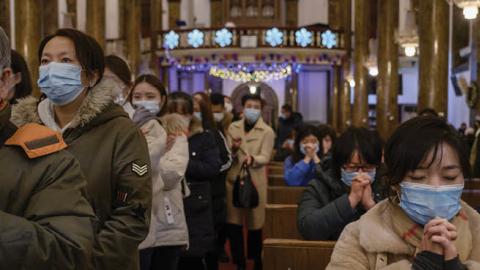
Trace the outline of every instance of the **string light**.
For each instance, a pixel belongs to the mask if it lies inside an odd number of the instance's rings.
[[[270,81],[283,79],[289,77],[292,73],[292,69],[290,65],[284,66],[280,66],[276,68],[272,68],[265,70],[257,70],[247,71],[250,69],[239,65],[235,68],[224,68],[213,66],[210,69],[209,74],[212,76],[218,77],[225,80],[231,80],[245,83],[246,82],[266,82]]]

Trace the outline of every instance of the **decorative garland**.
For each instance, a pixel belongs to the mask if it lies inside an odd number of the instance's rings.
[[[232,69],[228,68],[224,68],[213,66],[210,69],[209,74],[213,76],[218,77],[225,80],[226,79],[244,83],[247,82],[266,82],[274,80],[278,80],[286,78],[292,74],[292,69],[290,65],[275,67],[271,67],[267,69],[249,67],[238,65],[237,67]]]

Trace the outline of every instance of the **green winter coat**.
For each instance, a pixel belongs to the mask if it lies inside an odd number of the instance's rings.
[[[136,128],[122,108],[113,103],[113,84],[107,80],[102,80],[98,85],[91,89],[75,117],[63,132],[63,136],[68,146],[67,150],[71,152],[79,161],[87,181],[89,200],[99,220],[95,227],[96,236],[95,240],[94,259],[96,269],[107,270],[133,270],[139,268],[138,257],[138,246],[148,234],[151,199],[151,182],[149,153],[145,139],[140,130]],[[18,126],[31,122],[41,123],[53,128],[57,125],[54,121],[53,110],[48,99],[39,102],[34,98],[30,97],[20,101],[13,109],[12,121]]]
[[[29,125],[17,131],[16,127],[8,122],[10,110],[6,109],[0,111],[0,253],[1,269],[30,270],[43,270],[47,269],[63,270],[70,269],[81,270],[92,269],[91,261],[94,239],[92,221],[95,217],[93,212],[85,196],[85,189],[86,183],[77,160],[66,151],[60,150],[66,146],[59,138],[55,141],[55,133],[47,128],[39,125]],[[15,143],[21,143],[40,151],[43,154],[32,154],[32,158],[27,157],[27,151]],[[25,134],[30,136],[27,140]]]

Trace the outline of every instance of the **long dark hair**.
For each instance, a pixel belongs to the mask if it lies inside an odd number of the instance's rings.
[[[200,97],[199,104],[202,117],[202,125],[205,130],[216,129],[216,124],[214,120],[213,114],[212,112],[210,99],[207,94],[206,94],[202,92],[198,92],[193,95],[193,97],[195,101],[195,97]]]
[[[32,93],[32,85],[30,72],[27,64],[25,60],[19,53],[14,50],[11,50],[11,66],[13,73],[21,73],[21,79],[19,83],[15,85],[15,89],[14,96],[11,101],[12,104],[15,104],[17,99],[19,99],[28,96]]]
[[[335,130],[330,126],[325,124],[322,124],[318,126],[319,134],[320,149],[321,151],[321,157],[325,156],[324,155],[323,143],[323,139],[328,136],[331,138],[332,142],[332,147],[330,151],[332,151],[336,141],[337,137]]]
[[[295,164],[306,156],[300,151],[300,145],[303,139],[308,136],[312,135],[316,137],[319,141],[319,145],[321,145],[321,140],[320,142],[318,128],[313,125],[312,125],[305,124],[298,127],[297,126],[297,130],[294,145],[294,150],[292,154],[292,160]]]
[[[166,106],[166,112],[169,113],[175,113],[193,115],[193,100],[191,96],[183,92],[174,92],[168,95],[168,99],[165,108]]]
[[[132,85],[132,74],[130,69],[128,65],[121,57],[114,55],[109,55],[105,57],[105,63],[106,67],[121,80],[127,87],[131,87]]]
[[[138,77],[133,84],[132,89],[128,97],[129,102],[132,103],[133,95],[134,92],[137,85],[144,82],[149,84],[152,86],[159,92],[161,99],[165,99],[165,101],[159,112],[158,116],[163,116],[165,113],[167,109],[166,108],[167,100],[168,102],[167,92],[165,88],[161,82],[156,76],[150,74],[146,74]]]

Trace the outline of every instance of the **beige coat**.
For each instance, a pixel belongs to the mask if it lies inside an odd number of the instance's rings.
[[[253,230],[257,230],[263,228],[265,217],[265,207],[267,200],[267,187],[268,183],[266,167],[271,158],[275,136],[274,131],[260,118],[253,129],[249,133],[245,134],[244,129],[244,120],[237,121],[232,123],[229,128],[227,138],[230,148],[234,138],[241,138],[242,142],[227,177],[227,222],[233,224],[242,225],[245,216],[248,229]],[[259,206],[253,209],[241,209],[233,206],[233,185],[242,165],[242,161],[245,159],[246,153],[254,157],[254,163],[250,170],[253,181],[257,188],[259,195]]]
[[[361,219],[348,225],[344,230],[340,238],[336,244],[330,263],[327,267],[328,270],[348,270],[352,269],[361,270],[372,270],[376,269],[391,270],[411,270],[413,255],[417,250],[402,239],[401,236],[394,231],[392,221],[396,218],[392,214],[394,206],[388,200],[384,200],[361,217]],[[457,238],[456,246],[460,249],[465,250],[466,258],[461,258],[462,262],[471,270],[476,269],[480,269],[480,216],[476,211],[466,204],[462,202],[462,209],[468,220],[468,229],[460,233],[466,234],[463,238],[471,241],[459,242]]]

